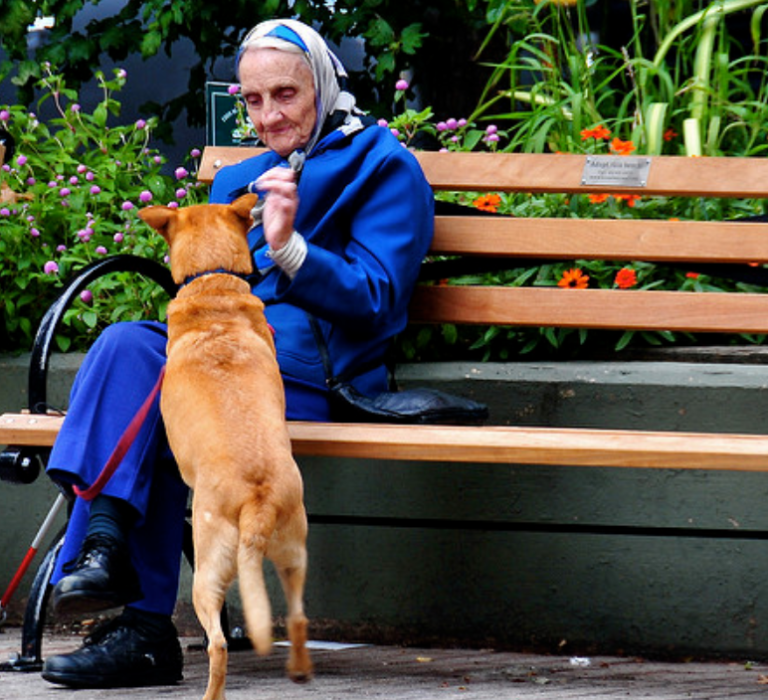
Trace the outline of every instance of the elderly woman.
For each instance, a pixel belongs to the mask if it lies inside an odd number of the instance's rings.
[[[288,418],[322,420],[331,418],[323,354],[329,358],[334,375],[348,377],[363,394],[386,390],[385,352],[392,337],[405,327],[407,305],[432,234],[433,196],[414,158],[389,132],[357,112],[353,96],[345,88],[346,73],[318,33],[297,21],[279,20],[260,24],[245,37],[236,62],[247,111],[268,153],[220,171],[213,184],[210,202],[230,202],[250,186],[266,195],[262,222],[250,235],[257,278],[252,291],[265,302],[267,318],[274,328],[278,360],[285,383]],[[157,403],[113,478],[90,504],[77,499],[61,555],[53,601],[57,613],[77,615],[125,605],[122,614],[97,631],[76,652],[47,658],[42,676],[50,681],[75,687],[112,687],[171,683],[181,679],[182,657],[172,617],[176,599],[187,492],[169,453]],[[119,323],[107,329],[88,353],[73,387],[68,415],[50,459],[48,472],[54,480],[83,487],[93,483],[131,418],[149,394],[165,361],[165,326],[152,322]],[[287,159],[297,151],[306,158],[299,178]]]

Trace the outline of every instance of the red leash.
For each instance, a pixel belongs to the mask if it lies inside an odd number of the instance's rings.
[[[74,491],[77,496],[89,501],[98,495],[112,476],[135,440],[155,399],[160,391],[165,372],[165,366],[163,366],[155,385],[147,398],[133,418],[118,442],[100,474],[90,487],[82,490],[74,485]]]

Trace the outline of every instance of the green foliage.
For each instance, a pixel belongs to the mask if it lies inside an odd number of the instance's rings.
[[[57,66],[72,87],[90,79],[105,54],[117,62],[137,53],[148,59],[163,50],[169,53],[174,42],[184,38],[194,43],[200,61],[189,70],[189,83],[186,93],[164,104],[145,105],[146,109],[161,117],[160,127],[183,108],[187,110],[191,125],[203,125],[205,120],[204,84],[215,73],[214,66],[223,59],[232,58],[244,34],[258,22],[276,17],[296,17],[314,26],[333,42],[345,37],[365,38],[368,42],[359,88],[373,96],[376,87],[369,76],[375,75],[377,81],[404,70],[425,38],[420,23],[413,21],[413,6],[394,0],[337,0],[333,6],[324,0],[229,0],[223,3],[204,0],[130,0],[114,15],[91,20],[84,28],[73,32],[73,19],[89,3],[96,4],[95,0],[4,0],[0,5],[0,46],[8,56],[0,65],[0,82],[11,76],[18,87],[18,102],[31,102],[34,82],[42,76],[41,66],[47,62]],[[32,61],[28,55],[26,31],[36,16],[54,16],[56,21],[48,42],[37,50]],[[159,135],[167,140],[173,137],[161,128]],[[453,6],[452,0],[442,0],[442,5]],[[231,80],[231,74],[217,79]]]
[[[38,87],[41,93],[38,110],[54,111],[54,117],[44,122],[23,106],[0,106],[0,124],[16,141],[16,155],[0,169],[0,184],[4,195],[0,215],[0,351],[28,349],[43,314],[60,292],[63,281],[82,266],[106,254],[127,253],[162,260],[166,251],[165,242],[137,217],[137,208],[146,204],[191,204],[205,197],[184,167],[177,168],[174,176],[161,174],[164,158],[149,145],[155,118],[126,125],[114,125],[121,106],[115,95],[126,83],[125,71],[117,71],[112,79],[97,75],[103,96],[90,114],[78,105],[78,92],[68,88],[63,79],[46,65]],[[64,318],[65,331],[57,339],[60,349],[81,348],[89,344],[105,323],[138,318],[162,318],[167,300],[159,287],[119,275],[96,281]]]

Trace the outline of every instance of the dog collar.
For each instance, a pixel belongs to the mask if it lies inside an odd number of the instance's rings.
[[[244,280],[252,285],[253,283],[253,274],[238,273],[222,268],[218,268],[213,270],[203,271],[187,277],[179,286],[180,289],[186,286],[197,279],[206,276],[216,274],[224,274],[237,277]]]

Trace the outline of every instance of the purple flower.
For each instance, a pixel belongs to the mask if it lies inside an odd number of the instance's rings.
[[[88,229],[82,229],[76,233],[80,240],[86,243],[90,241],[92,236],[92,231]]]
[[[101,255],[106,255],[108,251],[107,251],[106,247],[102,246],[97,246],[95,250],[95,253]]]
[[[86,304],[91,304],[93,301],[93,294],[90,290],[86,289],[81,292],[79,296],[82,302]]]
[[[77,167],[77,172],[80,174],[82,174],[86,172],[88,167],[83,164],[79,164]]]
[[[124,201],[121,206],[122,210],[125,211],[129,211],[133,209],[134,207],[133,203],[129,201]]]
[[[59,194],[61,197],[65,197],[71,194],[71,191],[68,187],[64,187],[59,190]]]
[[[93,173],[94,172],[88,171],[85,176],[85,179],[90,182],[94,180],[95,178],[95,174]]]
[[[40,235],[40,231],[37,229],[33,227],[31,228],[30,229],[30,235],[33,237],[39,237]]]
[[[33,177],[29,177],[28,179],[27,177],[26,183],[28,186],[32,186],[36,184],[36,179]]]
[[[395,128],[391,128],[390,130],[393,135],[398,138],[399,138],[400,134],[399,130],[398,130]]]
[[[158,155],[155,155],[153,158],[154,163],[160,165],[158,164],[162,164],[163,161],[162,156]]]
[[[486,128],[486,133],[489,135],[496,134],[498,130],[497,126],[492,124]]]
[[[175,175],[176,179],[180,180],[186,178],[189,174],[189,172],[183,167],[178,167],[175,171]]]
[[[19,155],[17,158],[17,165],[20,167],[26,164],[28,159],[27,158],[27,157],[23,155]]]
[[[10,165],[6,163],[2,165],[2,170],[5,172],[10,172],[11,170],[11,169]]]
[[[184,198],[187,194],[187,190],[183,188],[180,188],[176,190],[175,195],[178,199],[180,199]]]
[[[446,121],[446,125],[449,130],[454,130],[458,128],[458,122],[455,118],[451,118]]]
[[[72,112],[76,113],[80,111],[81,110],[81,106],[79,104],[75,103],[73,104],[72,104],[70,108]]]
[[[396,82],[395,86],[396,90],[400,91],[404,91],[408,89],[409,88],[409,84],[406,80],[402,79],[401,79]]]
[[[388,127],[388,121],[385,119],[381,118],[377,121],[377,125],[381,127]]]
[[[172,201],[167,204],[167,207],[171,209],[175,209],[179,207],[179,203],[175,201]]]
[[[123,234],[119,232],[114,234],[113,239],[115,243],[122,243],[124,239],[124,234]]]
[[[193,148],[190,153],[191,157],[196,158],[200,157],[202,153],[200,149],[196,148]]]
[[[228,94],[233,95],[237,95],[240,91],[240,86],[236,84],[230,84],[227,90]]]
[[[436,125],[437,130],[441,132],[447,130],[448,128],[446,122],[442,121]]]
[[[10,211],[7,207],[2,207],[4,208],[0,208],[0,216],[4,216],[5,217],[10,216],[11,212]]]
[[[51,261],[46,262],[43,268],[44,273],[48,275],[53,275],[57,274],[59,270],[59,266],[56,262],[51,260]]]
[[[54,188],[58,186],[58,183],[55,181],[49,181],[48,186],[50,189]]]
[[[10,117],[10,112],[6,109],[2,109],[4,110],[0,110],[0,121],[6,122],[9,121]]]
[[[97,195],[101,192],[101,188],[97,185],[93,185],[90,189],[90,193],[93,195]]]
[[[152,194],[149,190],[145,190],[140,193],[139,198],[140,202],[145,203],[146,203],[152,200]]]
[[[147,125],[145,120],[143,119],[138,119],[135,124],[135,128],[139,130],[145,129]]]
[[[123,79],[127,78],[127,70],[121,68],[117,70],[117,77],[121,79]]]
[[[69,180],[69,183],[72,185],[77,185],[79,181],[79,178],[76,176],[71,176]]]
[[[61,244],[56,247],[57,252],[62,253],[66,251],[67,249],[65,245]]]

